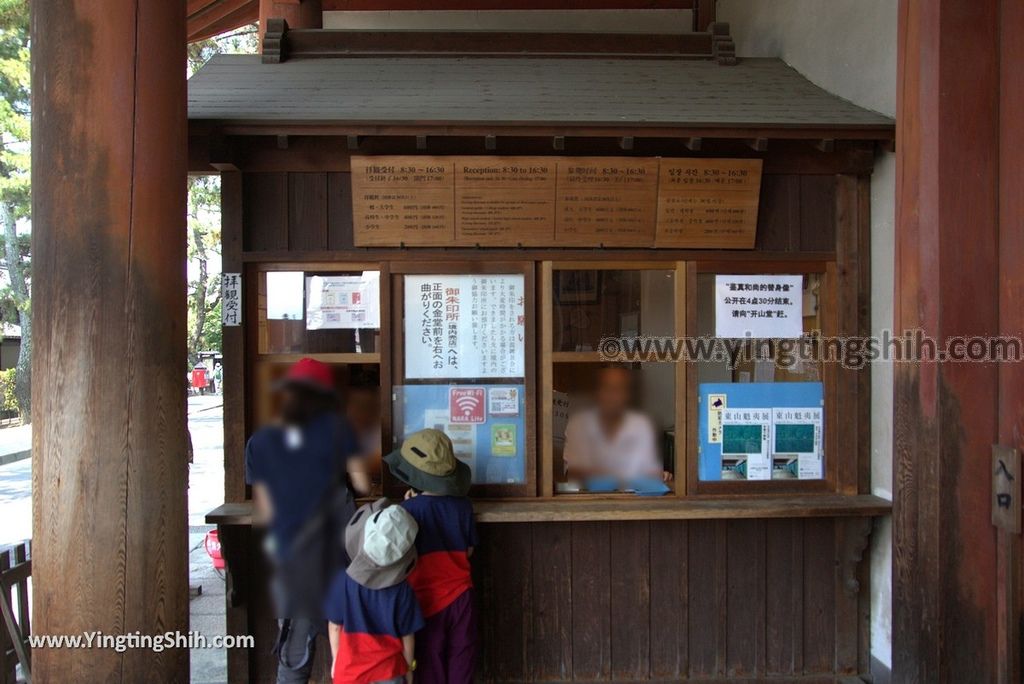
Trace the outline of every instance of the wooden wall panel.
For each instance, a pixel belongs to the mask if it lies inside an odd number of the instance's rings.
[[[243,179],[243,213],[244,247],[246,251],[285,250],[288,246],[288,173],[245,173]]]
[[[831,251],[835,249],[836,241],[836,187],[837,177],[828,175],[799,175],[800,191],[799,214],[799,249],[803,251]]]
[[[328,249],[332,250],[347,249],[353,248],[354,243],[353,230],[352,193],[349,173],[328,173],[328,197],[327,201],[328,217]]]
[[[799,226],[800,216],[799,204],[800,200],[800,177],[795,175],[765,174],[762,178],[761,196],[758,217],[758,225],[755,246],[757,250],[786,252],[795,250],[798,245],[798,234],[796,230]]]
[[[727,609],[726,546],[726,523],[722,521],[699,521],[690,524],[688,567],[689,579],[689,609],[688,648],[691,677],[713,677],[724,674],[725,634]]]
[[[834,666],[835,652],[835,574],[837,570],[835,559],[835,522],[830,520],[815,519],[806,521],[804,527],[804,566],[803,570],[804,606],[803,632],[804,638],[803,650],[804,672],[808,674],[831,672]]]
[[[688,539],[689,523],[685,521],[651,521],[650,526],[650,674],[653,679],[676,680],[688,674],[688,598],[689,594],[688,575]]]
[[[532,539],[533,585],[533,627],[529,641],[529,652],[530,676],[535,681],[560,681],[572,678],[572,552],[571,523],[552,522],[534,525]]]
[[[764,520],[739,520],[727,522],[727,556],[726,671],[730,677],[746,677],[763,674],[765,654],[765,539]]]
[[[794,675],[803,672],[803,525],[792,521],[782,520],[767,520],[765,524],[765,599],[766,673],[770,675]]]
[[[608,524],[596,522],[572,523],[572,529],[573,673],[576,680],[605,680],[609,678],[611,669],[610,618],[610,599],[608,592],[611,560]]]
[[[624,681],[646,679],[649,673],[650,653],[650,547],[649,524],[645,522],[609,522],[610,548],[615,551],[610,569],[611,647],[613,680]]]
[[[288,249],[294,251],[311,251],[328,249],[328,181],[326,173],[288,173]]]

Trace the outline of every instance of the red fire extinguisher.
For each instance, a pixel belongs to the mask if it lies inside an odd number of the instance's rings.
[[[222,555],[218,532],[217,530],[211,530],[206,535],[204,539],[204,547],[207,553],[212,560],[213,566],[216,570],[223,570],[225,567],[225,561]]]

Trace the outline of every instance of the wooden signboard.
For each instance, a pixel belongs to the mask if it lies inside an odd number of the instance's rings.
[[[352,156],[351,171],[353,194],[353,206],[356,246],[430,246],[451,244],[455,234],[454,225],[453,192],[454,188],[453,159],[449,157],[408,156],[369,157]]]
[[[559,246],[601,246],[624,247],[651,246],[654,241],[658,184],[658,160],[654,158],[573,158],[559,160],[557,164],[557,200],[555,234],[555,244]]]
[[[749,249],[754,248],[762,161],[739,159],[672,159],[613,157],[389,156],[351,158],[355,246],[630,247]]]
[[[753,249],[755,242],[762,164],[761,160],[735,159],[664,159],[660,160],[657,227],[655,247],[691,248]]]
[[[555,157],[455,157],[454,161],[455,169],[455,206],[456,244],[466,246],[547,246],[554,243],[555,187]]]

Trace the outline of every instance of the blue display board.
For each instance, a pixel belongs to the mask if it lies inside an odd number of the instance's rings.
[[[709,417],[712,401],[720,401],[724,396],[726,407],[732,409],[749,408],[753,409],[808,408],[823,406],[823,384],[818,382],[776,382],[772,383],[703,383],[699,385],[699,457],[698,472],[700,481],[716,481],[722,479],[722,440],[720,435],[716,442],[711,439],[711,423]]]
[[[457,457],[471,466],[474,484],[521,484],[526,482],[525,385],[435,385],[401,385],[394,389],[394,434],[399,441],[409,434],[425,428],[435,428],[443,431],[452,439]]]

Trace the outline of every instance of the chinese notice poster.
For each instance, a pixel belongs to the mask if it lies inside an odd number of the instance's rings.
[[[717,275],[715,290],[716,336],[722,338],[797,338],[803,335],[802,275]]]
[[[479,274],[475,275],[410,275],[405,277],[405,378],[412,379],[519,378],[525,375],[525,316],[524,277],[518,274],[504,275]]]

